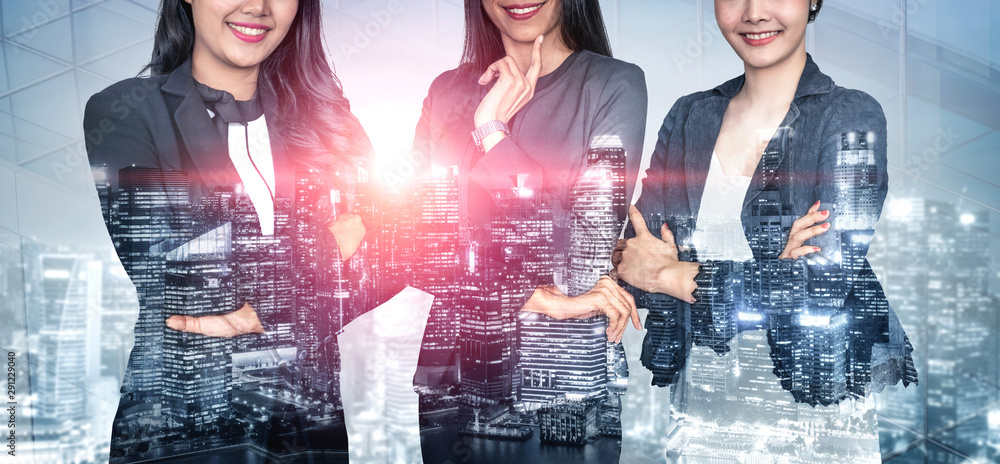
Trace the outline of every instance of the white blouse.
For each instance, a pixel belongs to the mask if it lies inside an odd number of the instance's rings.
[[[710,169],[706,180],[694,233],[692,239],[699,260],[726,260],[740,262],[752,260],[753,256],[745,235],[740,217],[744,199],[751,181],[751,177],[725,174],[715,152],[713,152]]]
[[[275,224],[275,174],[270,142],[265,118],[262,114],[258,119],[251,121],[245,126],[239,123],[229,123],[228,132],[229,155],[237,171],[259,219],[262,235],[269,236],[274,234]]]

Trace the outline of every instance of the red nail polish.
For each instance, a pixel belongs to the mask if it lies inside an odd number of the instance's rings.
[[[820,201],[816,201],[813,206],[815,207],[816,206],[820,204]]]
[[[829,229],[830,227],[830,223],[826,223],[821,226],[825,229]]]
[[[826,216],[830,215],[829,214],[829,210],[823,210],[825,211],[821,211],[821,215]]]
[[[818,247],[813,247],[813,251],[815,252],[819,252],[820,250],[820,248]]]

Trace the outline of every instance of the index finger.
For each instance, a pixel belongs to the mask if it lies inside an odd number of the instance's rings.
[[[497,62],[492,63],[484,73],[480,77],[478,81],[479,85],[484,85],[488,84],[494,80],[500,73],[499,66],[499,61],[502,61],[502,59]]]
[[[532,58],[526,76],[527,79],[531,88],[534,89],[542,68],[541,49],[544,37],[543,35],[539,35],[537,39],[535,40],[532,52]]]
[[[637,236],[641,234],[649,234],[648,228],[640,211],[633,205],[631,205],[628,213],[630,221],[632,224]]]
[[[812,213],[818,211],[821,203],[821,201],[817,201],[808,209],[807,214]]]

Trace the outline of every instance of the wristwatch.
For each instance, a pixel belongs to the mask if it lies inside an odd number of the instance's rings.
[[[509,129],[505,123],[499,120],[491,120],[479,126],[472,132],[472,136],[478,149],[485,152],[482,142],[486,137],[496,132],[501,131],[507,136],[509,137],[510,133]]]

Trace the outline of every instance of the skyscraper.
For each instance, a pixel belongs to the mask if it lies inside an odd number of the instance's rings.
[[[120,259],[136,286],[140,305],[139,318],[135,326],[135,343],[130,357],[127,371],[132,375],[123,382],[127,391],[136,401],[159,396],[162,382],[162,358],[160,354],[163,342],[163,279],[165,263],[156,245],[167,240],[183,239],[190,234],[192,226],[187,173],[137,167],[127,167],[118,172],[119,190],[113,193],[112,211],[107,219],[114,220],[108,227]]]
[[[86,336],[88,293],[100,290],[87,285],[90,280],[100,281],[100,273],[92,274],[89,263],[93,260],[92,256],[64,254],[46,254],[39,257],[42,269],[40,282],[43,298],[38,332],[41,351],[37,359],[39,365],[34,371],[37,375],[34,393],[38,395],[38,402],[35,407],[37,418],[58,421],[74,421],[84,419],[86,412],[85,384],[87,363]]]
[[[168,419],[168,425],[189,432],[197,432],[211,428],[219,418],[228,418],[232,385],[232,341],[225,338],[168,330],[164,337],[162,357],[164,366],[163,381],[163,411]],[[235,309],[236,302],[230,258],[233,248],[231,223],[226,223],[171,250],[166,255],[166,271],[164,305],[166,316],[176,315],[200,316],[224,313]]]
[[[419,384],[458,384],[457,341],[459,337],[459,324],[454,323],[459,316],[457,295],[459,288],[458,279],[460,267],[459,216],[457,176],[457,166],[445,168],[434,168],[430,179],[425,180],[418,190],[416,205],[416,252],[421,259],[422,265],[414,270],[416,281],[420,282],[421,289],[434,295],[433,309],[427,321],[421,356],[422,366],[419,373],[426,378],[418,379]]]
[[[607,396],[608,372],[616,372],[618,359],[609,359],[609,355],[620,356],[619,350],[609,350],[605,332],[608,320],[603,315],[582,319],[557,320],[542,315],[526,315],[520,318],[519,337],[521,400],[531,402],[550,402],[561,396],[576,398],[593,398]],[[610,266],[611,251],[622,229],[624,218],[619,214],[626,208],[624,170],[626,154],[618,139],[596,140],[586,159],[587,165],[571,188],[568,263],[565,281],[566,293],[570,297],[581,295],[591,290]]]

